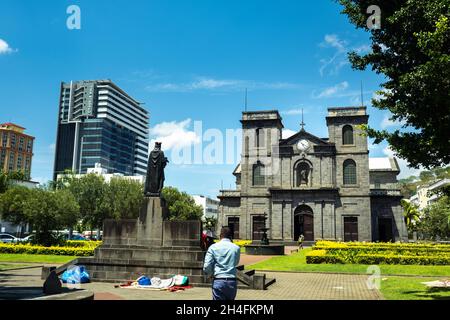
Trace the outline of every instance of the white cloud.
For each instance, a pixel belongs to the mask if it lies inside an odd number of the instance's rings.
[[[298,132],[288,129],[282,129],[282,139],[286,139],[297,133]]]
[[[385,98],[385,94],[389,95],[392,92],[390,91],[392,90],[383,88],[380,90],[376,90],[378,91],[373,92],[372,97],[373,100],[379,100]]]
[[[336,34],[327,34],[326,36],[325,34],[324,40],[320,45],[320,46],[325,47],[331,47],[335,48],[338,52],[344,52],[346,51],[347,43],[345,40],[341,40]]]
[[[361,99],[361,95],[356,94],[350,98],[350,105],[355,106],[360,106],[362,104]]]
[[[15,50],[11,48],[7,42],[1,39],[0,40],[0,54],[6,54],[14,52]]]
[[[359,54],[363,54],[369,52],[371,48],[368,44],[364,44],[354,47],[349,46],[348,41],[340,39],[338,35],[334,34],[326,34],[323,41],[319,45],[320,47],[325,48],[329,48],[334,49],[334,53],[331,57],[325,58],[320,58],[320,65],[319,72],[321,76],[324,76],[325,72],[329,75],[337,75],[342,67],[350,63],[347,58],[347,52],[351,51],[355,51]]]
[[[409,162],[404,159],[398,158],[392,149],[388,146],[383,149],[383,153],[387,156],[390,157],[396,157],[398,164],[400,168],[400,173],[397,178],[399,179],[406,178],[413,175],[415,176],[419,175],[421,171],[425,170],[424,168],[420,167],[418,169],[412,168],[409,167]]]
[[[326,98],[333,97],[345,90],[349,87],[349,85],[347,81],[342,81],[344,82],[339,83],[334,86],[323,89],[315,98]]]
[[[211,89],[222,88],[227,87],[232,88],[241,86],[244,82],[240,80],[220,80],[209,78],[200,78],[189,85],[193,90],[200,89]]]
[[[326,69],[330,66],[331,66],[330,70],[328,74],[331,75],[337,75],[342,67],[349,63],[347,60],[340,58],[341,54],[342,53],[338,52],[335,55],[330,58],[326,59],[321,59],[320,61],[321,65],[319,69],[319,72],[321,76],[323,76]]]
[[[370,45],[364,44],[362,45],[361,45],[352,49],[353,50],[357,52],[359,54],[361,54],[369,52],[371,49]]]
[[[197,144],[201,142],[201,138],[193,131],[189,130],[192,121],[191,119],[187,119],[179,122],[174,121],[170,122],[163,122],[154,126],[154,127],[150,129],[150,135],[154,137],[150,142],[149,146],[151,151],[152,150],[156,141],[161,142],[163,150],[169,150],[175,148],[179,149]]]
[[[391,120],[389,116],[387,115],[386,114],[380,124],[381,129],[385,129],[389,127],[402,126],[406,124],[406,121],[402,120],[401,121],[397,120]]]
[[[299,107],[294,107],[294,108],[286,110],[284,110],[280,111],[281,114],[286,116],[290,116],[301,115],[302,113],[305,114],[307,113],[307,110],[303,109]]]
[[[205,77],[199,77],[190,82],[180,83],[160,83],[148,85],[145,89],[152,92],[187,92],[203,90],[204,91],[242,91],[246,88],[253,90],[265,89],[272,90],[286,90],[297,89],[301,87],[301,85],[296,83],[282,82],[260,82],[249,80],[223,79],[217,79]]]
[[[345,57],[345,53],[347,50],[347,42],[343,40],[339,39],[339,37],[335,34],[328,34],[324,36],[324,41],[320,43],[320,47],[327,48],[332,48],[336,50],[333,56],[329,58],[324,58],[320,59],[320,65],[319,72],[322,77],[326,69],[330,69],[328,73],[331,75],[338,74],[341,68],[348,63],[347,59]]]

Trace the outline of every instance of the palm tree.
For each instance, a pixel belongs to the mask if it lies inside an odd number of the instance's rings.
[[[402,199],[401,202],[404,212],[403,214],[405,218],[405,221],[407,225],[408,229],[412,230],[415,226],[415,222],[419,219],[420,215],[418,208],[413,204],[409,201],[405,199]]]

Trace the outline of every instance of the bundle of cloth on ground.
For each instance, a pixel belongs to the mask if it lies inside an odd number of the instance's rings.
[[[66,271],[61,275],[61,280],[63,283],[74,284],[86,283],[90,282],[90,277],[85,267],[86,266],[79,266],[73,265],[68,267]]]
[[[157,277],[152,277],[151,279],[146,276],[141,276],[134,281],[130,281],[126,283],[114,286],[116,287],[130,289],[136,289],[159,290],[167,290],[172,291],[183,290],[187,288],[192,288],[189,285],[189,280],[187,276],[180,275],[176,275],[168,279],[161,279]]]

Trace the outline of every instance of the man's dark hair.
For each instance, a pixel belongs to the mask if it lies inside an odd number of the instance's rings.
[[[221,230],[220,235],[221,238],[225,238],[232,239],[232,233],[233,235],[231,228],[227,226],[223,226]]]

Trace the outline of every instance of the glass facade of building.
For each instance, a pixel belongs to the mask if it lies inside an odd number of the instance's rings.
[[[107,168],[108,172],[121,173],[125,175],[133,175],[135,142],[136,140],[136,134],[126,128],[120,126],[107,119],[88,119],[82,126],[80,138],[81,173],[86,173],[87,169],[95,167],[95,163],[101,163],[102,168]]]

